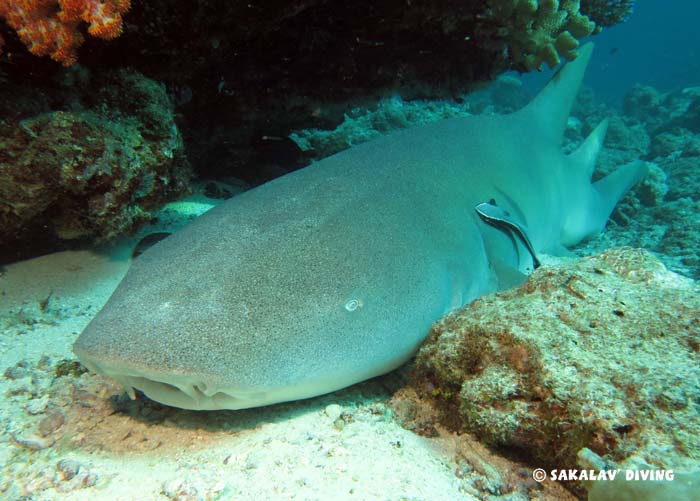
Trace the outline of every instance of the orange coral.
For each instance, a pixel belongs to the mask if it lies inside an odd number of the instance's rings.
[[[130,0],[5,0],[0,3],[0,18],[4,18],[9,26],[13,28],[32,54],[43,56],[47,55],[66,66],[72,65],[77,59],[77,50],[85,39],[78,29],[81,22],[88,23],[88,33],[94,37],[111,40],[120,35],[122,31],[122,15],[130,9]],[[0,37],[0,54],[2,50],[3,41]]]

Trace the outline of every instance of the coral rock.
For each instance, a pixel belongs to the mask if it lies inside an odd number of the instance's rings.
[[[700,379],[700,290],[694,282],[666,270],[658,260],[646,251],[619,247],[570,264],[541,267],[521,287],[481,298],[437,322],[418,356],[415,388],[445,410],[444,417],[452,426],[470,431],[491,445],[524,451],[540,468],[576,468],[578,455],[585,447],[610,463],[621,463],[633,457],[654,457],[662,469],[700,458],[700,423],[697,419],[699,392],[696,382]],[[664,447],[669,453],[653,454]],[[426,395],[425,387],[437,389]],[[434,398],[436,392],[449,397]]]
[[[119,71],[99,77],[96,83],[101,90],[83,98],[91,108],[81,107],[80,111],[48,111],[25,119],[11,118],[0,120],[0,246],[15,246],[18,242],[83,239],[106,241],[135,230],[150,217],[150,210],[187,191],[190,172],[180,134],[175,124],[171,105],[162,87],[142,76],[128,71]]]

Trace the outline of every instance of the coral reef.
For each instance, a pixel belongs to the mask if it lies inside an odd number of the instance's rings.
[[[460,105],[447,102],[417,100],[405,101],[398,96],[379,100],[376,108],[356,107],[346,113],[342,122],[335,128],[331,130],[312,128],[294,131],[290,136],[301,149],[309,154],[313,159],[320,159],[353,146],[387,134],[394,131],[446,118],[467,114],[469,107],[466,103]]]
[[[114,39],[122,33],[122,15],[130,9],[130,0],[5,0],[0,5],[0,18],[5,19],[9,26],[14,29],[21,40],[32,54],[39,56],[48,56],[66,66],[70,66],[77,61],[77,50],[85,39],[79,30],[80,23],[84,22],[89,25],[87,30],[90,35],[107,40]],[[0,55],[4,41],[0,34]]]
[[[677,268],[689,275],[697,278],[700,273],[700,255],[698,251],[700,247],[700,201],[698,201],[698,193],[696,190],[693,197],[682,197],[659,208],[653,215],[658,222],[665,225],[665,230],[656,250],[672,258],[677,264]],[[695,164],[690,172],[697,171],[697,162]]]
[[[197,124],[183,131],[188,145],[188,156],[196,171],[206,178],[234,176],[255,185],[305,164],[306,158],[292,142],[285,140],[291,131],[312,128],[334,128],[343,120],[345,112],[359,105],[372,105],[385,96],[397,93],[405,100],[420,98],[453,97],[478,86],[510,68],[524,71],[529,48],[551,42],[558,54],[573,55],[576,39],[591,28],[575,2],[544,0],[527,19],[539,23],[534,27],[511,17],[500,18],[486,2],[451,0],[443,2],[359,1],[348,4],[315,0],[268,0],[254,4],[240,0],[213,0],[180,3],[174,9],[171,0],[134,1],[124,24],[126,33],[108,43],[88,35],[80,51],[80,63],[93,71],[110,66],[128,65],[153,79],[166,84],[187,124]],[[12,81],[31,86],[44,85],[60,68],[30,55],[13,30],[0,21],[0,32],[6,40],[0,67]],[[517,47],[518,61],[509,47]],[[530,36],[542,39],[527,41]]]
[[[472,114],[504,114],[513,112],[527,104],[532,97],[522,86],[521,81],[513,77],[501,76],[484,89],[461,96],[455,100],[427,100],[421,99],[405,100],[397,95],[380,99],[374,106],[357,106],[347,111],[341,123],[333,129],[311,128],[297,130],[290,134],[291,139],[313,160],[317,160],[364,142],[398,130],[444,119]]]
[[[652,87],[638,84],[628,91],[624,97],[623,108],[625,115],[638,119],[643,119],[648,122],[653,119],[662,118],[660,115],[661,97],[658,91]]]
[[[0,108],[29,109],[31,114],[19,113],[0,120],[0,249],[27,242],[38,247],[39,242],[58,238],[63,240],[84,239],[104,241],[134,230],[150,218],[149,210],[156,208],[166,201],[186,192],[191,170],[184,156],[182,139],[174,120],[172,106],[162,86],[126,69],[98,75],[88,81],[70,86],[72,103],[64,110],[37,110],[35,105],[11,103],[16,92],[11,88]]]
[[[437,322],[417,356],[414,388],[444,410],[444,420],[455,428],[467,430],[493,446],[519,450],[541,468],[574,468],[581,462],[580,455],[595,459],[596,465],[639,467],[653,460],[655,467],[683,469],[700,460],[700,423],[697,418],[700,395],[696,382],[700,376],[700,318],[700,288],[692,281],[668,271],[647,251],[618,247],[572,263],[541,267],[519,288],[481,298]]]
[[[693,87],[681,89],[663,94],[652,87],[637,85],[626,94],[621,111],[600,103],[590,91],[585,90],[580,94],[567,130],[565,150],[571,151],[581,143],[586,135],[603,119],[607,118],[610,124],[603,149],[599,157],[595,178],[605,175],[624,163],[640,157],[651,162],[650,172],[646,179],[618,205],[606,232],[575,250],[578,255],[590,255],[610,246],[621,245],[643,247],[656,253],[669,269],[696,279],[700,278],[700,261],[696,252],[700,238],[700,223],[697,205],[700,191],[700,180],[697,175],[697,167],[700,162],[700,129],[696,124],[697,105],[700,89]]]

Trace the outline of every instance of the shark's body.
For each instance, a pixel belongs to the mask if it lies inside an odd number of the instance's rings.
[[[425,337],[432,322],[450,310],[509,283],[532,264],[532,258],[512,236],[483,222],[475,212],[475,206],[493,199],[526,229],[534,252],[553,252],[601,230],[618,198],[646,172],[642,164],[627,165],[593,186],[589,180],[605,129],[599,126],[576,153],[565,157],[560,149],[565,123],[592,49],[586,46],[577,60],[567,65],[529,106],[512,115],[457,118],[403,131],[357,146],[231,199],[139,256],[113,296],[76,342],[75,352],[89,368],[115,378],[133,394],[133,388],[162,403],[192,409],[246,408],[319,395],[392,370],[410,358]]]

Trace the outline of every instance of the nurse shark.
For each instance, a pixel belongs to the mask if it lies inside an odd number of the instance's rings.
[[[240,409],[317,396],[390,371],[407,361],[425,338],[432,323],[446,313],[485,294],[516,284],[537,264],[539,253],[556,253],[601,231],[619,198],[647,173],[644,162],[628,163],[594,184],[591,177],[607,124],[598,126],[578,149],[567,156],[560,150],[567,119],[593,48],[589,43],[561,70],[529,105],[510,115],[453,118],[402,131],[356,146],[234,197],[139,255],[112,297],[76,340],[74,351],[87,368],[118,381],[133,398],[136,390],[161,403],[188,409]]]

